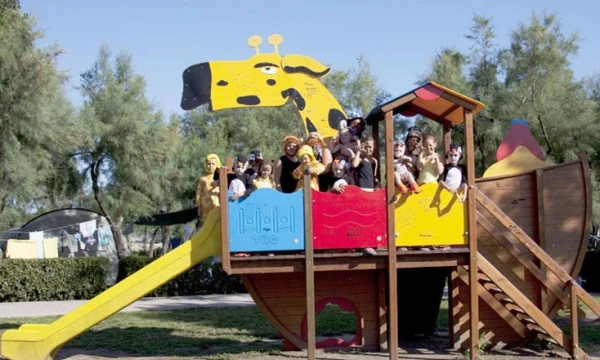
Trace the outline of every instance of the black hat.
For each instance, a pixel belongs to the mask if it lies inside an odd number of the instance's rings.
[[[259,150],[253,150],[250,154],[249,159],[252,160],[258,160],[256,159],[262,160],[263,157],[261,151]]]
[[[245,155],[241,154],[239,154],[235,157],[237,158],[237,162],[240,162],[244,163],[244,164],[248,162],[248,160]]]
[[[409,128],[407,134],[406,138],[408,139],[410,137],[416,137],[420,140],[422,137],[422,132],[420,128],[416,126],[414,126]]]

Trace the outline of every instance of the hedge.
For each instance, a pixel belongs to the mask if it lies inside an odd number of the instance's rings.
[[[587,250],[580,273],[580,275],[583,281],[583,288],[588,292],[600,292],[600,250]]]
[[[107,258],[88,257],[82,258],[27,259],[4,259],[0,265],[0,302],[42,301],[61,300],[83,300],[92,298],[106,289],[106,281],[109,263]]]
[[[232,276],[226,274],[222,269],[220,264],[214,263],[209,259],[199,264],[178,276],[146,296],[164,297],[167,296],[184,296],[195,295],[218,294],[245,293],[246,290],[240,278],[234,275]],[[152,262],[155,259],[142,255],[134,254],[128,257],[120,259],[119,264],[119,273],[117,281],[120,281],[140,269]]]

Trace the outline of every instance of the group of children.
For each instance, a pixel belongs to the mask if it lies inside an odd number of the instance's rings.
[[[340,121],[337,137],[327,146],[319,133],[313,131],[303,140],[294,136],[287,136],[283,139],[281,147],[283,154],[275,163],[264,159],[260,150],[253,150],[248,158],[242,154],[236,156],[232,173],[228,173],[228,188],[230,201],[247,196],[257,188],[272,188],[285,193],[291,193],[303,188],[305,169],[309,170],[312,190],[343,193],[346,185],[354,185],[366,191],[372,191],[380,186],[376,175],[378,171],[378,160],[374,157],[375,141],[371,136],[364,134],[365,122],[360,116]],[[438,183],[451,193],[456,194],[460,203],[466,199],[466,173],[464,165],[457,164],[461,154],[460,146],[452,144],[446,155],[448,162],[443,162],[436,151],[437,145],[435,137],[430,134],[423,136],[419,128],[411,126],[404,142],[394,143],[394,173],[395,185],[401,194],[421,192],[420,185],[428,183]],[[209,211],[219,205],[219,172],[220,162],[217,154],[210,154],[206,159],[206,175],[201,178],[198,184],[196,199],[200,218],[206,217]],[[369,248],[362,251],[372,256],[376,252]]]

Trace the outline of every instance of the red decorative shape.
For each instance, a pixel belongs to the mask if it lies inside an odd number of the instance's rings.
[[[524,146],[535,156],[541,160],[544,160],[543,151],[530,131],[526,123],[514,121],[505,137],[496,151],[496,157],[498,162],[509,156],[515,150],[517,146]]]
[[[416,90],[415,91],[415,95],[421,99],[428,101],[432,101],[438,99],[443,93],[443,91],[431,85],[427,85],[423,87]]]
[[[327,304],[331,304],[339,306],[342,310],[354,313],[356,320],[356,327],[357,331],[352,339],[348,341],[340,338],[332,337],[334,338],[329,338],[316,342],[316,348],[350,347],[356,345],[361,345],[362,333],[361,320],[360,322],[361,316],[357,307],[348,299],[340,297],[329,297],[318,301],[315,304],[315,314],[319,314],[324,309]],[[305,313],[301,325],[301,339],[307,342],[307,316]]]
[[[386,200],[385,189],[379,189],[372,191],[365,191],[353,185],[347,185],[343,194],[339,194],[312,190],[313,206],[312,216],[314,249],[318,250],[329,249],[359,249],[368,247],[377,248],[383,248],[387,246],[386,207]]]
[[[399,114],[400,113],[403,116],[408,117],[412,117],[417,115],[419,113],[415,109],[410,107],[406,107],[405,109],[400,110]]]

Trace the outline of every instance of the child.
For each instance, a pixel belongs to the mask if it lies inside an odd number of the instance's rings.
[[[455,144],[451,144],[447,156],[449,163],[445,165],[442,175],[438,183],[441,186],[453,194],[457,195],[459,202],[465,202],[467,195],[466,167],[463,165],[458,163],[462,153],[461,147]],[[463,195],[459,195],[459,187]]]
[[[262,161],[258,169],[257,177],[253,181],[254,185],[257,189],[262,188],[275,188],[275,184],[272,175],[272,164],[267,161]]]
[[[354,129],[348,128],[345,120],[341,120],[339,124],[338,136],[334,144],[332,141],[331,152],[334,158],[343,158],[346,160],[350,160],[355,155],[352,149],[352,141],[356,138],[354,134]]]
[[[292,173],[298,166],[300,164],[297,158],[297,153],[301,140],[294,136],[286,136],[282,142],[282,148],[284,155],[279,158],[274,169],[274,178],[276,185],[276,189],[284,193],[291,193],[295,191],[297,184],[297,180],[293,177]]]
[[[361,142],[361,150],[356,154],[352,160],[352,167],[356,169],[356,182],[358,187],[365,190],[373,190],[375,187],[375,175],[377,171],[377,160],[373,157],[374,141],[371,136],[364,136]]]
[[[403,142],[399,142],[395,144],[394,157],[394,172],[395,184],[401,194],[406,194],[409,190],[405,184],[405,182],[409,184],[411,190],[415,193],[419,193],[420,189],[415,180],[413,175],[407,168],[406,164],[412,162],[412,157],[405,155],[405,148]]]
[[[300,147],[297,153],[298,158],[301,162],[299,166],[293,171],[293,175],[294,179],[298,180],[296,190],[302,189],[304,185],[304,168],[310,168],[311,180],[311,188],[317,191],[319,191],[318,175],[322,173],[325,169],[324,165],[316,160],[311,146],[304,145]]]
[[[234,201],[243,196],[246,197],[255,189],[253,182],[250,175],[246,173],[248,165],[248,159],[242,154],[238,154],[234,167],[234,174],[227,174],[228,186],[228,190],[233,194],[228,198],[233,201]],[[213,178],[217,182],[219,182],[219,171],[215,171]]]
[[[356,154],[352,160],[352,167],[356,169],[356,180],[357,186],[364,190],[371,191],[375,190],[375,175],[377,171],[377,160],[373,157],[374,143],[374,139],[370,136],[363,136],[363,140],[361,142],[361,150]],[[362,250],[364,255],[376,255],[376,251],[372,248],[366,248]]]
[[[347,164],[345,160],[341,159],[336,159],[332,164],[332,179],[331,177],[332,184],[330,184],[331,187],[329,191],[340,194],[344,193],[344,187],[347,185],[354,185],[354,179],[348,173]]]
[[[419,171],[419,176],[417,182],[420,185],[427,183],[436,183],[439,176],[444,171],[444,166],[440,160],[439,156],[436,152],[437,142],[432,134],[428,134],[423,137],[423,150],[419,155],[419,159],[417,164],[417,168]]]
[[[418,157],[422,150],[421,143],[422,133],[419,127],[414,126],[408,129],[407,135],[405,140],[406,148],[405,154],[411,158],[411,161],[406,163],[407,170],[410,171],[416,180],[419,176],[419,172],[417,168]]]

